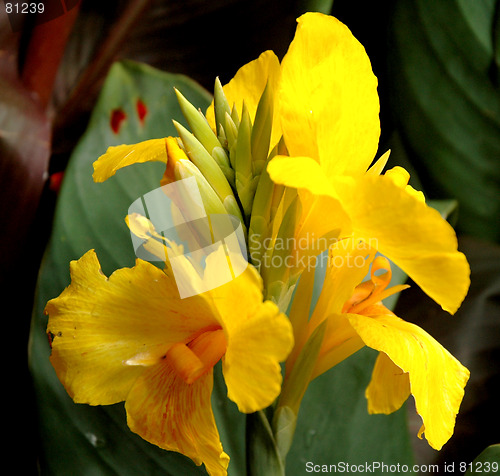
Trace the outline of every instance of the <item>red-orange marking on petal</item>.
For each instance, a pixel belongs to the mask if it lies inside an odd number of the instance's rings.
[[[110,125],[112,129],[115,134],[118,134],[119,131],[122,123],[126,118],[127,117],[125,113],[122,109],[115,109],[111,112]]]

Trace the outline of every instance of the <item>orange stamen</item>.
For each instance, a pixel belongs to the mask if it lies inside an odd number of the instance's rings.
[[[187,344],[181,343],[174,344],[169,350],[166,355],[167,362],[171,365],[179,376],[189,384],[191,384],[208,371],[219,361],[226,352],[227,342],[223,329],[216,329],[218,330],[204,332]]]
[[[390,288],[386,289],[390,282],[392,277],[392,273],[389,261],[384,257],[379,256],[374,261],[371,268],[371,277],[370,281],[366,281],[357,286],[352,296],[344,305],[343,312],[359,314],[364,310],[373,305],[380,302],[384,299],[409,287],[408,285],[397,285]],[[382,268],[386,272],[379,276],[374,274]]]

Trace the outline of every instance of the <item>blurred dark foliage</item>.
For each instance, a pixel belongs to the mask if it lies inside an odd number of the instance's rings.
[[[50,232],[58,185],[59,172],[63,172],[72,151],[84,130],[103,81],[112,62],[124,58],[142,61],[165,71],[186,74],[211,91],[216,75],[226,83],[239,67],[269,48],[283,56],[295,30],[295,18],[309,7],[307,1],[230,0],[218,1],[187,0],[183,2],[119,0],[109,1],[83,0],[63,15],[50,21],[38,22],[26,17],[14,30],[3,8],[0,12],[0,148],[1,246],[0,275],[4,316],[10,318],[9,365],[14,372],[6,382],[13,405],[8,442],[21,449],[23,457],[16,461],[16,472],[29,475],[36,472],[36,421],[26,357],[30,317],[38,269]],[[472,287],[463,307],[455,317],[445,316],[415,288],[403,295],[398,307],[399,315],[424,327],[470,368],[472,376],[458,421],[456,435],[440,454],[425,451],[416,443],[418,459],[424,461],[472,460],[487,444],[498,442],[500,437],[492,422],[499,419],[496,382],[499,370],[500,251],[497,245],[465,237],[460,243],[472,265]],[[366,48],[379,81],[382,126],[381,149],[387,149],[397,132],[398,119],[389,105],[392,85],[387,62],[390,40],[392,1],[335,0],[331,13],[347,25]]]

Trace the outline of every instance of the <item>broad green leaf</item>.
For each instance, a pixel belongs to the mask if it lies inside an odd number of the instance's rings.
[[[500,225],[498,218],[500,211],[500,90],[494,76],[498,63],[498,19],[494,19],[497,0],[470,1],[466,0],[453,0],[442,2],[427,0],[410,0],[394,3],[389,26],[391,48],[389,52],[389,87],[395,120],[408,153],[430,198],[456,199],[459,204],[457,231],[474,236],[495,241],[500,240]]]
[[[406,406],[391,415],[369,415],[364,391],[369,382],[376,355],[372,349],[365,348],[310,383],[301,405],[294,440],[287,458],[287,470],[290,475],[306,474],[306,463],[336,465],[339,473],[345,465],[362,465],[375,461],[387,464],[413,465],[413,456],[406,421]]]
[[[36,390],[42,451],[40,464],[43,475],[83,474],[88,475],[165,475],[206,474],[204,467],[197,467],[187,458],[179,454],[165,451],[144,441],[127,428],[123,403],[102,408],[74,404],[58,380],[48,359],[50,351],[45,332],[47,319],[43,314],[46,301],[57,296],[69,283],[69,261],[80,257],[93,247],[96,251],[107,276],[116,269],[134,264],[135,257],[129,232],[124,220],[131,203],[144,194],[158,187],[164,168],[164,164],[152,163],[136,165],[120,170],[105,183],[95,184],[92,179],[92,163],[110,146],[176,134],[171,119],[182,119],[173,88],[177,88],[197,107],[205,108],[211,99],[208,93],[192,81],[182,76],[163,73],[139,64],[125,62],[114,65],[106,81],[86,132],[74,152],[66,171],[56,210],[52,235],[40,271],[30,339],[30,366]],[[213,406],[220,428],[224,448],[232,457],[230,475],[244,474],[244,418],[227,398],[224,383],[220,380],[221,372],[217,369],[213,397]],[[117,111],[114,124],[119,129],[116,134],[112,128],[113,111]]]
[[[479,473],[496,474],[500,474],[500,443],[495,445],[492,445],[487,448],[472,462],[465,465],[464,462],[458,469],[462,472],[463,468],[467,468],[466,476]]]

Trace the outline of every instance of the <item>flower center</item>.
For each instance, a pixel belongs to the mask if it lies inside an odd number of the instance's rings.
[[[371,272],[371,279],[362,283],[356,287],[350,299],[344,304],[342,312],[346,313],[361,314],[372,306],[380,302],[384,299],[409,287],[406,285],[396,285],[386,289],[390,283],[392,277],[392,273],[389,261],[384,257],[379,256],[373,261]],[[375,273],[379,270],[386,271],[378,277]]]
[[[168,363],[186,383],[191,384],[208,371],[213,368],[226,352],[227,342],[224,332],[221,328],[217,330],[204,332],[195,338],[187,344],[181,343],[176,343],[170,348],[165,357]]]

